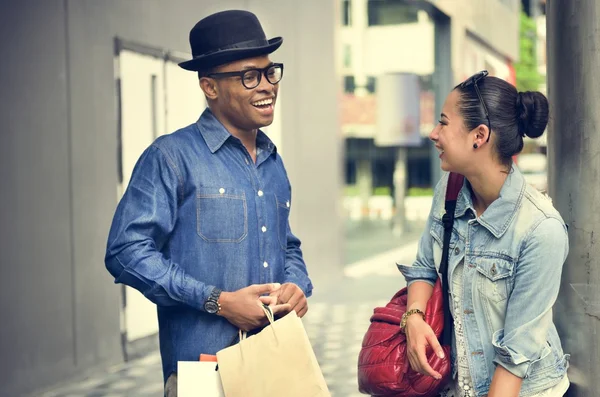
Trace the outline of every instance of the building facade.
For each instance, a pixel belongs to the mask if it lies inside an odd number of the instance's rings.
[[[514,63],[519,58],[519,12],[522,3],[518,0],[437,0],[414,2],[399,0],[340,0],[341,28],[338,52],[338,73],[342,76],[343,90],[340,101],[342,130],[346,139],[346,156],[345,160],[347,195],[354,196],[345,198],[346,213],[370,213],[367,208],[356,210],[356,206],[368,206],[367,197],[375,195],[388,196],[390,204],[393,196],[395,164],[397,160],[396,151],[376,145],[377,125],[377,77],[387,73],[410,73],[418,75],[421,81],[420,106],[420,130],[422,138],[421,146],[407,148],[407,188],[431,188],[436,181],[436,163],[427,136],[438,120],[435,109],[447,94],[439,89],[436,65],[436,39],[439,44],[438,19],[435,15],[442,14],[449,19],[450,28],[444,41],[451,44],[447,53],[451,59],[449,64],[452,83],[456,84],[478,71],[486,69],[493,75],[515,83]]]

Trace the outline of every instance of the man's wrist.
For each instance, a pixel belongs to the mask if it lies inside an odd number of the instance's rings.
[[[227,315],[228,311],[231,306],[232,297],[232,293],[224,291],[220,294],[218,302],[220,307],[219,313],[215,313],[220,316],[227,317]]]
[[[204,304],[204,309],[207,313],[212,314],[218,314],[221,310],[220,301],[220,296],[223,291],[216,287],[214,287],[211,292]]]

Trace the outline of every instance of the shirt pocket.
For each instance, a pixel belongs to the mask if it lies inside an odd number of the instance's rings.
[[[514,270],[514,263],[505,259],[497,257],[479,257],[472,260],[479,274],[477,282],[477,287],[481,295],[490,300],[497,303],[504,301],[508,298],[512,277]]]
[[[222,243],[239,243],[247,236],[248,230],[248,226],[247,205],[244,190],[227,187],[199,187],[197,191],[196,206],[197,204],[197,232],[199,236],[207,242]]]
[[[287,250],[287,228],[290,211],[290,199],[288,195],[275,195],[277,217],[278,237],[279,242],[281,250]]]

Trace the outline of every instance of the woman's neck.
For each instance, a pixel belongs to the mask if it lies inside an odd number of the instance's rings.
[[[508,175],[510,168],[507,171],[507,167],[503,165],[490,165],[492,166],[480,168],[473,173],[466,176],[471,186],[472,198],[473,204],[478,217],[497,199],[499,198],[500,192]]]

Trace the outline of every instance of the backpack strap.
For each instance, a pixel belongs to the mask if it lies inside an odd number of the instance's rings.
[[[464,180],[464,176],[454,173],[450,173],[446,190],[445,203],[445,213],[442,218],[444,229],[443,248],[440,266],[440,274],[443,293],[444,323],[442,338],[442,345],[450,345],[452,340],[453,324],[450,308],[449,295],[448,265],[450,242],[452,234],[457,198],[459,193],[463,186]]]

